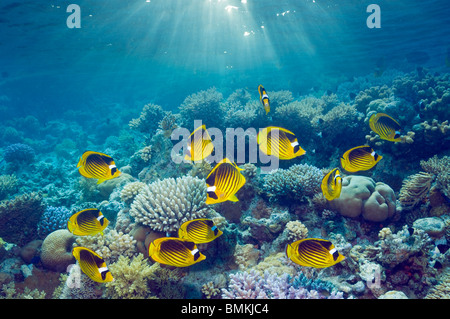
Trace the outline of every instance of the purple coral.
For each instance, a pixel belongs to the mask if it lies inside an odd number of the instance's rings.
[[[5,148],[4,153],[4,160],[11,163],[14,162],[20,162],[29,163],[33,162],[35,156],[35,152],[34,149],[27,145],[19,143],[15,143],[17,144],[12,144]]]
[[[222,289],[222,298],[227,299],[343,299],[343,292],[331,292],[329,296],[327,296],[315,290],[309,290],[304,287],[294,287],[292,284],[292,280],[288,274],[279,275],[277,274],[271,274],[267,271],[264,272],[264,276],[262,276],[256,271],[252,269],[248,272],[238,272],[235,274],[230,274],[230,282],[227,288]]]

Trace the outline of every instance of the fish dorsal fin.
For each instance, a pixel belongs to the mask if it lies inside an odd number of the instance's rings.
[[[326,240],[318,240],[317,238],[316,242],[326,249],[329,250],[333,247],[333,245],[330,241]]]
[[[182,242],[185,247],[191,251],[193,251],[196,247],[195,248],[195,243],[191,241],[184,241]]]

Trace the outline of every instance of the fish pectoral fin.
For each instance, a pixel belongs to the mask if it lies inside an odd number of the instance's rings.
[[[233,202],[237,202],[240,200],[235,196],[237,195],[233,195],[228,199]]]

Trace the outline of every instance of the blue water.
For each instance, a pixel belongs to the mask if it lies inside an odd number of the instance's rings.
[[[274,90],[289,89],[296,95],[305,95],[313,88],[317,90],[334,90],[340,82],[373,72],[380,58],[386,67],[401,66],[406,70],[415,68],[414,64],[404,63],[408,54],[425,53],[429,57],[425,65],[431,67],[443,67],[450,33],[450,18],[446,1],[378,1],[381,11],[381,29],[369,29],[366,24],[368,1],[248,1],[244,3],[237,1],[196,0],[190,1],[111,1],[105,2],[77,1],[81,9],[81,29],[69,29],[65,23],[69,14],[66,10],[71,1],[43,1],[39,2],[3,0],[0,8],[2,36],[0,42],[1,91],[11,99],[11,105],[16,111],[33,113],[43,118],[52,117],[55,110],[80,109],[95,107],[97,98],[131,105],[135,101],[151,101],[173,110],[191,93],[214,86],[225,93],[240,88],[254,88],[257,81]],[[227,11],[226,6],[237,7]]]

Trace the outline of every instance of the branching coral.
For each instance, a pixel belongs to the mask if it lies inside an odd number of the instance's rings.
[[[138,119],[132,119],[129,123],[129,127],[143,133],[150,134],[154,133],[158,127],[158,123],[164,118],[165,112],[161,106],[150,103],[145,105]]]
[[[285,200],[304,200],[304,196],[313,196],[320,191],[320,186],[323,175],[322,171],[318,168],[314,166],[306,164],[296,164],[287,169],[279,169],[266,175],[264,179],[263,191],[268,195],[270,201]]]
[[[134,199],[139,192],[146,184],[141,182],[132,182],[127,184],[126,184],[121,191],[120,198],[121,196],[121,200],[127,204],[131,204],[134,200]]]
[[[136,254],[136,241],[131,235],[116,231],[115,228],[111,230],[107,228],[104,232],[104,235],[98,234],[93,236],[89,236],[77,237],[76,241],[77,245],[89,248],[98,253],[106,262],[110,263],[118,260],[120,256],[124,256],[131,257]]]
[[[254,270],[251,270],[247,272],[239,272],[235,274],[229,274],[230,282],[227,288],[222,289],[222,298],[227,299],[343,299],[343,293],[333,291],[329,296],[327,296],[315,290],[310,290],[307,288],[301,286],[301,280],[295,281],[295,278],[290,278],[288,274],[279,275],[266,272],[262,276]]]
[[[41,217],[37,226],[38,233],[40,238],[44,238],[50,233],[54,231],[59,229],[63,229],[67,227],[67,223],[72,213],[70,210],[63,206],[60,207],[48,206],[43,213]]]
[[[149,226],[154,230],[164,232],[170,232],[177,231],[180,225],[186,221],[197,218],[205,217],[209,209],[205,202],[206,200],[206,185],[203,180],[195,177],[187,176],[177,178],[169,178],[156,181],[144,187],[135,198],[131,206],[130,215],[133,216],[138,223]]]
[[[152,274],[153,270],[142,254],[139,254],[131,259],[128,257],[122,256],[115,262],[109,265],[109,269],[113,275],[114,281],[106,283],[105,295],[107,298],[118,299],[145,299],[150,297],[151,293],[148,288],[148,277]]]
[[[213,87],[207,90],[203,90],[188,96],[185,99],[179,108],[181,117],[181,126],[194,129],[194,120],[200,120],[208,127],[222,127],[223,112],[220,106],[220,103],[224,96]]]
[[[5,148],[4,152],[3,157],[6,162],[17,163],[29,163],[33,162],[35,157],[35,153],[34,149],[27,145],[19,143],[15,143],[17,144],[12,144]]]
[[[380,248],[376,256],[377,260],[390,269],[416,255],[421,256],[421,258],[425,260],[425,264],[427,264],[428,260],[427,254],[432,244],[430,238],[423,230],[415,229],[413,234],[411,235],[407,225],[405,225],[402,230],[394,234],[391,232],[380,233],[380,241],[376,242],[376,246]],[[418,260],[414,262],[418,265]]]
[[[13,194],[18,191],[18,181],[15,175],[1,175],[0,178],[0,200],[6,199],[9,195]]]
[[[22,246],[34,239],[38,239],[37,225],[44,210],[44,206],[42,202],[42,198],[40,194],[36,193],[30,193],[17,196],[14,199],[5,201],[0,204],[0,236],[6,241],[10,243],[14,243]]]

